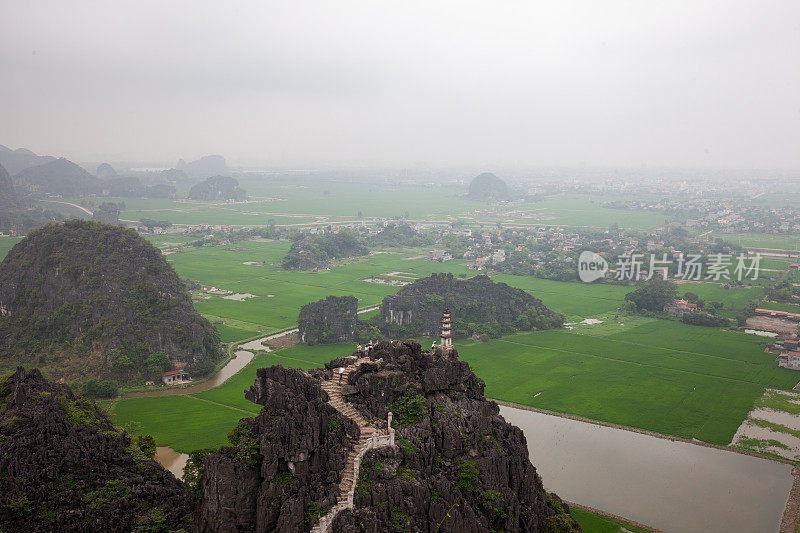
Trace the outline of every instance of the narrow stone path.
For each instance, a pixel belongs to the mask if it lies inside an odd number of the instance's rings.
[[[327,512],[312,529],[312,533],[325,533],[329,531],[336,516],[341,510],[353,507],[353,499],[357,482],[358,470],[360,459],[368,449],[378,445],[389,445],[388,436],[380,435],[385,438],[379,442],[372,437],[377,436],[377,430],[351,406],[344,400],[341,390],[343,385],[347,383],[348,377],[365,359],[358,359],[344,369],[340,382],[338,370],[334,370],[334,375],[332,379],[323,381],[321,386],[329,395],[329,402],[341,415],[350,419],[358,425],[359,431],[358,440],[353,450],[349,452],[339,487],[339,493],[337,504]]]

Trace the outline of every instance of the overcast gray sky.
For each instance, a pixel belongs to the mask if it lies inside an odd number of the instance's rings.
[[[0,144],[83,160],[144,160],[172,162],[216,152],[241,165],[459,164],[716,167],[721,168],[754,167],[800,170],[800,1],[705,1],[427,1],[215,2],[2,0],[0,10]]]

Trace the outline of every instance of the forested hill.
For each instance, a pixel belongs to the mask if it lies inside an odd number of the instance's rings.
[[[43,193],[73,197],[77,197],[101,193],[102,181],[89,173],[78,165],[64,158],[61,158],[41,165],[26,168],[14,176],[15,185],[25,192],[32,193]]]
[[[398,293],[385,297],[381,305],[380,326],[388,335],[399,336],[438,335],[443,311],[448,306],[452,314],[454,334],[460,336],[477,334],[493,337],[518,330],[547,329],[562,326],[563,316],[550,310],[537,298],[520,289],[511,287],[504,283],[496,283],[484,274],[462,280],[448,273],[434,273],[430,277],[419,279],[401,289]]]
[[[219,356],[218,335],[210,323],[196,312],[182,282],[160,252],[132,230],[93,222],[73,220],[60,225],[48,225],[33,232],[14,247],[0,265],[0,355],[37,363],[54,377],[81,378],[93,376],[137,381],[160,376],[160,371],[186,366],[192,374],[208,373]]]
[[[13,183],[8,173],[4,167],[0,164],[0,210],[10,209],[17,206],[17,197],[13,185]]]
[[[470,184],[468,198],[481,201],[494,202],[510,199],[510,194],[508,188],[505,182],[492,173],[483,173],[474,178]]]
[[[190,199],[201,201],[243,201],[247,199],[247,192],[240,187],[238,182],[235,178],[224,176],[213,176],[193,186],[190,190],[188,195]]]
[[[335,233],[331,232],[317,235],[304,234],[293,243],[289,251],[282,261],[282,267],[291,270],[313,270],[327,266],[333,259],[366,255],[368,250],[356,233],[349,230],[341,230]]]

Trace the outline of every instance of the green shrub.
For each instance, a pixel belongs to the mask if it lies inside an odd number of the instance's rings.
[[[390,517],[392,525],[392,531],[403,533],[411,532],[414,525],[413,519],[406,513],[399,510],[400,509],[393,508]]]
[[[84,395],[93,398],[112,398],[117,396],[119,387],[115,381],[111,380],[99,380],[92,378],[85,383],[82,390]]]
[[[184,486],[188,493],[197,498],[200,498],[200,482],[204,476],[203,462],[204,458],[216,450],[211,449],[201,449],[189,453],[189,457],[184,468],[183,477]]]
[[[308,507],[306,511],[305,519],[305,523],[312,527],[319,521],[320,517],[324,516],[327,512],[326,508],[318,506],[314,501]]]
[[[95,511],[100,509],[112,502],[130,495],[130,488],[127,484],[124,479],[111,479],[101,488],[90,492],[84,495],[84,501],[89,509]]]
[[[505,503],[503,494],[497,491],[488,490],[480,492],[481,500],[481,506],[486,510],[499,517],[505,517]]]
[[[574,520],[555,500],[549,493],[545,492],[545,501],[548,507],[555,512],[555,515],[548,517],[543,520],[543,533],[571,533],[580,531],[579,529],[575,529],[573,524]]]
[[[153,459],[155,456],[157,445],[155,439],[151,435],[147,434],[146,435],[136,436],[133,440],[136,445],[148,459]]]
[[[328,430],[334,432],[343,428],[342,423],[337,415],[332,415],[328,420],[328,425],[327,423]]]
[[[468,494],[474,492],[477,484],[478,474],[477,468],[474,462],[469,460],[461,460],[457,474],[458,481],[457,484],[458,487],[463,493]]]
[[[237,449],[236,459],[241,461],[253,467],[258,466],[262,459],[259,441],[251,426],[246,419],[241,419],[238,424],[228,435],[228,441]]]
[[[403,448],[406,454],[411,455],[417,455],[418,451],[414,445],[408,440],[402,437],[397,436],[397,440]]]
[[[75,425],[85,425],[98,426],[100,423],[93,403],[87,399],[81,398],[72,401],[61,395],[59,399],[61,408],[65,413],[68,419]]]
[[[422,420],[429,407],[429,401],[423,396],[415,394],[409,391],[388,406],[394,415],[394,419],[401,425],[410,425],[415,424]]]
[[[24,493],[20,493],[9,500],[7,506],[11,514],[16,517],[21,518],[28,516],[33,510],[33,504]]]
[[[293,476],[291,472],[287,471],[283,471],[278,473],[273,480],[273,483],[279,486],[288,488],[293,490],[295,481]]]

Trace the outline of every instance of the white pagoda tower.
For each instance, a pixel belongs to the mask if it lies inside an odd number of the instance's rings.
[[[441,341],[440,346],[444,349],[452,348],[452,344],[451,319],[450,315],[449,308],[446,308],[443,314],[441,328]]]

